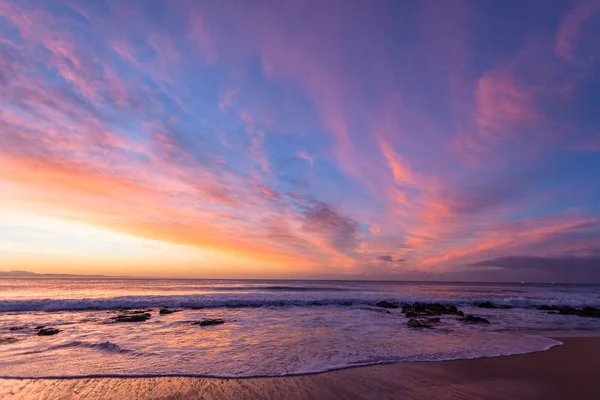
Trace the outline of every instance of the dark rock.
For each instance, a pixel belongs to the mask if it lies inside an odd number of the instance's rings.
[[[416,319],[412,318],[414,319],[410,319],[407,323],[407,326],[410,328],[426,328],[430,329],[434,327],[433,326],[426,322],[422,320]]]
[[[489,301],[484,301],[486,302],[482,302],[475,305],[480,308],[497,309],[512,309],[512,306],[508,305],[496,305]]]
[[[595,317],[600,318],[600,309],[594,307],[590,307],[576,308],[569,306],[556,306],[542,305],[537,307],[538,310],[550,311],[555,314],[557,313],[563,315],[575,315],[585,317]]]
[[[444,314],[455,315],[461,315],[462,313],[456,306],[452,305],[446,305],[438,303],[422,303],[416,302],[411,305],[407,305],[403,306],[402,311],[407,317],[426,316],[439,316]]]
[[[45,327],[43,325],[39,325],[39,326],[34,327],[34,329],[39,330],[39,329],[43,329]]]
[[[22,330],[26,328],[25,326],[17,326],[15,327],[10,327],[9,330],[12,331]]]
[[[173,310],[166,308],[162,308],[159,310],[159,314],[162,315],[166,315],[170,314],[181,311],[179,310]]]
[[[456,306],[452,305],[448,306],[445,306],[445,308],[442,312],[442,314],[449,314],[458,315],[460,312]]]
[[[581,310],[577,310],[577,315],[587,317],[600,317],[600,309],[599,309],[592,307],[585,307]]]
[[[556,311],[556,306],[542,305],[541,305],[537,307],[537,310],[552,311]]]
[[[43,336],[48,336],[57,334],[61,331],[59,329],[53,328],[41,328],[37,333],[38,335]]]
[[[114,317],[115,322],[141,322],[146,321],[151,318],[151,314],[147,313],[134,313],[130,314],[124,314]]]
[[[395,309],[399,308],[399,305],[395,303],[391,302],[383,301],[379,301],[381,302],[376,303],[376,306],[384,308],[388,308]]]
[[[215,325],[224,324],[225,321],[222,319],[207,319],[200,321],[192,322],[192,325],[206,326]]]
[[[577,314],[577,310],[575,308],[568,306],[561,306],[563,307],[558,307],[559,314],[570,315],[575,315]]]
[[[480,324],[478,323],[487,324],[491,323],[485,318],[475,316],[471,315],[468,315],[464,317],[459,319],[459,321],[467,323],[468,323]]]

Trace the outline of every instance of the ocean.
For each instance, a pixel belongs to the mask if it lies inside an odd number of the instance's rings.
[[[600,331],[600,318],[556,314],[536,309],[539,305],[566,305],[574,307],[600,307],[600,285],[331,281],[100,279],[0,279],[0,377],[168,376],[254,377],[305,374],[355,366],[394,362],[435,361],[497,356],[546,350],[561,343],[544,336],[549,332]],[[489,319],[490,324],[469,324],[459,321],[456,315],[443,315],[433,329],[409,328],[400,308],[388,309],[375,306],[380,300],[397,303],[437,302],[456,306],[465,313]],[[151,318],[141,322],[116,322],[114,318],[124,308],[147,310]],[[60,329],[58,334],[43,337],[37,334],[40,326]],[[223,325],[201,326],[192,324],[207,319],[223,319]],[[477,304],[485,301],[511,309],[478,308]],[[164,315],[158,312],[163,306],[177,312]]]

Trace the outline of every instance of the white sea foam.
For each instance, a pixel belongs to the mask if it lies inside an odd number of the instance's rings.
[[[439,302],[461,306],[472,306],[490,299],[486,297],[479,297],[455,299],[451,299],[435,296],[368,293],[361,294],[351,293],[344,295],[317,292],[317,293],[238,293],[229,294],[216,293],[197,295],[130,296],[94,299],[85,298],[55,299],[0,300],[0,312],[25,311],[100,310],[106,310],[124,308],[181,307],[185,308],[252,307],[276,307],[295,306],[299,307],[360,305],[371,306],[382,300],[403,304],[417,302]],[[494,299],[493,303],[499,306],[503,305],[518,308],[534,308],[541,305],[563,305],[575,307],[600,306],[600,302],[597,298],[571,297],[549,298],[506,297]]]
[[[104,352],[113,353],[118,353],[129,352],[129,350],[123,349],[118,345],[109,341],[95,343],[76,341],[72,341],[64,344],[53,346],[48,348],[49,351],[67,348],[88,348],[93,349]]]

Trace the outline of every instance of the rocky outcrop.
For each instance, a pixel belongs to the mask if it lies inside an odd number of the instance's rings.
[[[162,315],[166,315],[181,311],[182,310],[175,310],[167,308],[162,308],[159,310],[159,314]]]
[[[459,310],[456,306],[452,305],[448,305],[437,303],[422,303],[416,302],[411,305],[406,305],[402,307],[402,311],[406,317],[432,316],[449,315],[455,315],[464,316],[463,312]]]
[[[113,319],[117,322],[141,322],[146,321],[151,318],[151,314],[147,313],[142,313],[144,314],[121,315],[118,316]]]
[[[121,314],[113,318],[117,322],[142,322],[146,321],[151,318],[151,314],[144,310],[128,310],[121,313]]]
[[[497,305],[489,301],[484,301],[486,302],[483,302],[476,304],[476,307],[480,308],[495,309],[512,309],[513,307],[509,305]]]
[[[226,322],[222,319],[203,319],[205,320],[192,322],[192,325],[205,326],[218,325],[223,324]]]
[[[576,308],[569,306],[558,306],[542,305],[536,308],[539,310],[548,311],[553,314],[570,315],[575,315],[585,317],[591,317],[600,318],[600,308],[590,307]]]
[[[576,310],[576,315],[587,317],[600,317],[600,309],[592,307],[585,307],[580,310]]]
[[[37,335],[44,336],[49,336],[57,334],[61,331],[60,330],[55,328],[41,328],[37,333]]]
[[[419,319],[413,319],[415,318],[411,319],[407,322],[407,327],[412,328],[423,328],[432,329],[433,327],[431,324],[423,320]]]
[[[467,323],[478,324],[489,324],[490,322],[488,319],[471,315],[466,315],[465,317],[461,318],[459,318],[459,321]]]
[[[384,308],[396,309],[399,308],[399,305],[395,303],[386,301],[378,301],[380,302],[376,303],[376,306]]]

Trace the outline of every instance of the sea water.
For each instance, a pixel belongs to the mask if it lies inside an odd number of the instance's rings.
[[[524,353],[545,350],[560,343],[532,331],[579,331],[600,332],[600,319],[548,313],[534,308],[540,304],[600,307],[600,285],[569,285],[338,281],[273,281],[113,279],[0,279],[0,377],[146,376],[175,375],[227,377],[275,376],[312,373],[353,366],[392,362],[429,361],[475,358]],[[399,303],[436,302],[456,305],[464,312],[489,319],[491,324],[473,325],[460,322],[456,316],[444,315],[434,329],[410,329],[400,309],[384,309],[375,306],[381,300]],[[152,317],[144,322],[117,323],[114,319],[120,308],[149,309]],[[55,327],[61,332],[52,336],[37,336],[37,326]],[[476,304],[484,301],[514,307],[510,309],[479,309]],[[200,326],[191,323],[212,318],[226,320],[222,325]],[[171,314],[159,315],[161,306],[178,311]]]

